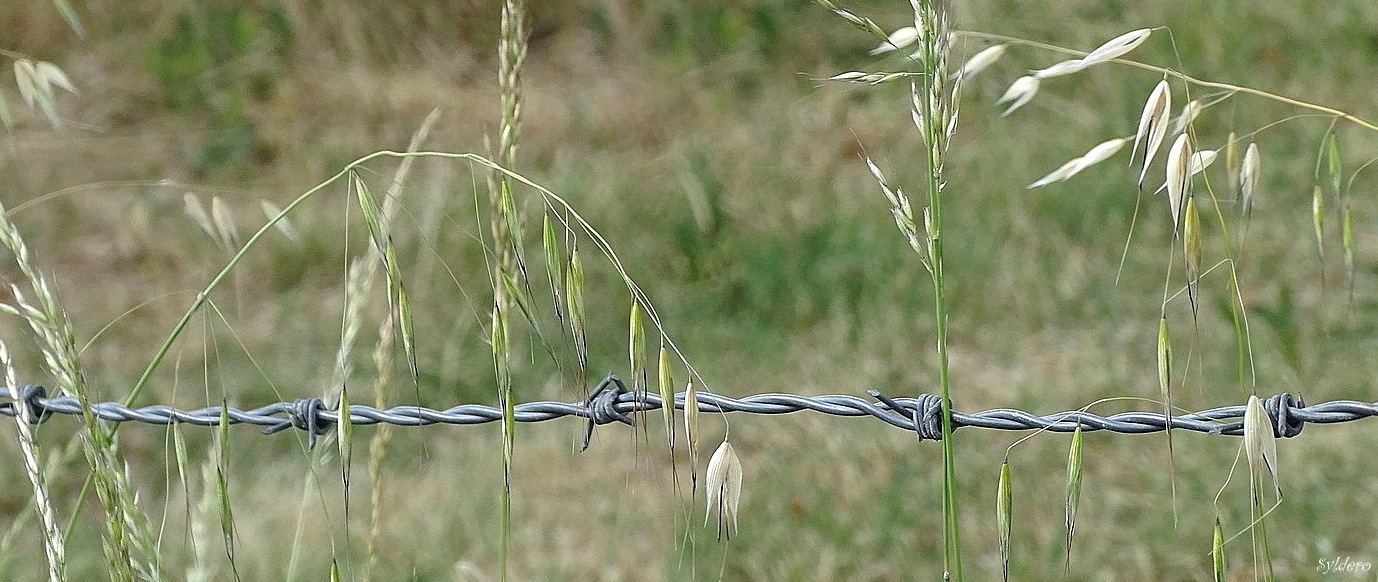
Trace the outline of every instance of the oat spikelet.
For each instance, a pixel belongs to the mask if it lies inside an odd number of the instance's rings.
[[[1063,61],[1052,66],[1032,73],[1036,78],[1047,78],[1065,75],[1077,72],[1098,64],[1112,60],[1129,52],[1146,41],[1151,34],[1153,29],[1144,28],[1126,33],[1108,41],[1082,58]]]
[[[1024,76],[1016,80],[996,103],[998,105],[1008,102],[1012,104],[1002,113],[1002,117],[1007,116],[1030,101],[1037,92],[1041,81],[1035,76]]]
[[[1188,189],[1190,181],[1189,167],[1191,156],[1191,148],[1187,135],[1182,133],[1175,141],[1171,147],[1168,155],[1165,186],[1167,190],[1174,227],[1178,226],[1185,195]]]
[[[705,517],[705,526],[712,514],[717,513],[717,531],[718,539],[730,539],[737,530],[737,518],[742,486],[742,468],[740,460],[730,443],[725,440],[711,457],[706,473],[707,504],[708,508]]]
[[[1128,142],[1128,138],[1117,138],[1100,143],[1082,156],[1072,159],[1053,172],[1028,186],[1027,189],[1032,189],[1056,182],[1066,180],[1089,167],[1106,159],[1118,152]]]
[[[1278,475],[1276,440],[1270,416],[1256,395],[1251,395],[1246,406],[1244,418],[1244,446],[1252,478],[1260,481],[1266,472],[1271,478],[1276,495],[1280,497],[1280,487]]]
[[[1106,42],[1082,59],[1089,66],[1108,61],[1128,53],[1142,44],[1148,39],[1152,32],[1151,27],[1128,32]]]
[[[1258,183],[1261,164],[1259,151],[1256,143],[1251,143],[1247,149],[1240,169],[1239,176],[1242,211],[1246,217],[1250,214]]]
[[[1009,580],[1010,544],[1012,529],[1012,513],[1011,478],[1009,462],[1005,461],[1001,466],[997,491],[997,527],[999,535],[999,546],[1002,563],[1002,580]]]
[[[1140,142],[1144,142],[1144,155],[1139,182],[1142,185],[1148,167],[1154,158],[1166,135],[1166,118],[1171,106],[1171,93],[1169,84],[1164,78],[1151,93],[1142,112],[1135,138],[1134,152],[1130,158],[1137,157],[1137,152]]]
[[[1203,106],[1200,100],[1192,100],[1185,105],[1173,128],[1173,133],[1179,133],[1186,132],[1190,125],[1199,115],[1203,108]]]
[[[1199,281],[1201,272],[1202,252],[1202,240],[1201,227],[1198,208],[1193,195],[1187,199],[1183,221],[1182,235],[1187,274],[1187,283],[1189,296],[1195,308],[1195,288]]]
[[[684,395],[684,419],[686,440],[688,445],[691,467],[691,489],[696,488],[700,431],[699,426],[699,413],[697,395],[691,378],[687,383]]]
[[[1324,224],[1325,206],[1322,187],[1319,184],[1313,187],[1313,225],[1318,254],[1323,264],[1324,261]]]
[[[896,30],[889,35],[886,41],[870,51],[870,55],[877,55],[907,47],[915,42],[919,39],[920,35],[919,31],[913,26],[906,26]]]
[[[1213,569],[1213,580],[1216,582],[1223,582],[1227,579],[1226,574],[1226,563],[1224,551],[1224,535],[1223,528],[1218,516],[1217,516],[1214,523],[1212,549],[1211,553]]]
[[[1228,191],[1233,194],[1238,195],[1240,177],[1239,173],[1240,169],[1240,162],[1238,150],[1238,141],[1236,132],[1232,131],[1228,135],[1226,140],[1225,153]]]
[[[675,441],[674,411],[673,370],[668,350],[664,344],[659,349],[658,368],[658,391],[662,401],[662,411],[668,445],[671,451],[674,451]]]
[[[982,71],[1000,59],[1005,53],[1007,48],[1007,44],[999,44],[987,48],[980,51],[971,57],[956,73],[952,74],[951,78],[956,79],[963,79],[968,78]]]

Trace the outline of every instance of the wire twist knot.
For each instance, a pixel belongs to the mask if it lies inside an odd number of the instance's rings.
[[[313,450],[318,436],[326,434],[333,422],[323,417],[322,413],[326,410],[323,399],[318,398],[295,399],[285,410],[289,417],[278,424],[263,429],[262,434],[269,435],[290,428],[295,428],[308,431],[308,450]]]
[[[1267,398],[1263,403],[1265,409],[1269,414],[1273,422],[1273,430],[1276,437],[1292,438],[1300,434],[1305,425],[1305,421],[1290,414],[1292,410],[1306,407],[1302,396],[1283,393]]]
[[[27,420],[30,424],[37,425],[47,420],[53,414],[48,408],[45,401],[47,397],[46,390],[42,385],[26,385],[20,388],[20,397],[24,405]]]

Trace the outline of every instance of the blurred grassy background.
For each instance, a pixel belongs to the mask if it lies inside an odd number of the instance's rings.
[[[909,120],[907,86],[852,87],[816,81],[839,72],[901,66],[865,55],[876,41],[811,3],[771,0],[698,3],[589,1],[534,4],[519,171],[571,200],[611,242],[715,393],[852,393],[875,387],[895,396],[936,390],[929,284],[860,159],[863,150],[920,199],[920,141]],[[432,107],[443,111],[426,149],[481,152],[497,124],[497,3],[247,1],[221,4],[93,1],[76,4],[88,34],[78,39],[46,1],[0,6],[3,47],[63,66],[82,92],[61,102],[62,131],[23,111],[0,152],[1,195],[52,278],[85,346],[86,371],[104,399],[121,399],[192,298],[229,257],[184,212],[184,195],[221,199],[244,237],[262,223],[261,199],[282,205],[365,153],[402,148]],[[1023,186],[1103,140],[1129,134],[1156,75],[1112,65],[1046,83],[1033,103],[1004,119],[992,103],[1017,76],[1061,57],[1013,47],[1005,59],[969,84],[949,167],[949,259],[955,407],[966,412],[1003,406],[1050,414],[1113,396],[1157,397],[1154,344],[1171,232],[1163,203],[1145,196],[1122,272],[1119,267],[1137,196],[1122,156],[1067,182],[1029,192]],[[938,447],[875,422],[801,415],[730,418],[746,474],[741,538],[719,545],[685,496],[686,465],[672,466],[652,427],[649,440],[619,426],[602,429],[589,453],[569,452],[580,426],[572,420],[517,429],[515,579],[622,579],[885,580],[937,578],[941,483]],[[230,490],[235,512],[237,572],[246,579],[322,578],[334,550],[350,574],[361,568],[371,486],[385,488],[381,579],[441,580],[497,571],[498,427],[398,429],[382,484],[367,483],[358,458],[347,516],[334,462],[312,471],[297,439],[233,430]],[[1264,156],[1263,191],[1239,265],[1260,395],[1301,391],[1309,401],[1375,399],[1378,304],[1373,177],[1360,173],[1353,191],[1358,269],[1350,303],[1333,219],[1324,263],[1315,257],[1309,195],[1326,119],[1309,117],[1270,127],[1256,135]],[[1378,118],[1378,6],[1370,2],[1141,3],[1067,0],[1037,7],[992,0],[958,3],[955,26],[1086,49],[1131,28],[1166,25],[1133,58]],[[174,353],[141,403],[254,405],[322,394],[339,341],[346,260],[368,249],[356,209],[341,187],[319,196],[292,218],[302,240],[275,237],[253,253]],[[1248,524],[1247,487],[1229,471],[1238,440],[1184,435],[1177,438],[1176,515],[1162,437],[1091,434],[1071,579],[1206,579],[1215,511],[1232,533]],[[399,404],[448,405],[496,401],[485,328],[490,293],[476,199],[483,199],[483,175],[462,164],[423,160],[407,185],[399,233],[418,326],[421,385],[398,376]],[[1378,561],[1378,483],[1367,460],[1378,434],[1366,422],[1314,428],[1281,445],[1285,502],[1269,521],[1279,577],[1315,579],[1318,558]],[[1044,435],[1014,449],[1014,571],[1021,580],[1060,577],[1066,436]],[[1184,301],[1169,305],[1186,382],[1175,403],[1190,410],[1241,403],[1223,270],[1208,276],[1197,328]],[[130,425],[118,433],[148,511],[162,528],[162,556],[172,573],[184,572],[194,553],[186,517],[202,486],[183,489],[172,466],[168,430]],[[964,554],[972,580],[997,576],[994,489],[1005,447],[1024,435],[971,430],[958,433]],[[601,262],[589,274],[591,373],[625,371],[627,295]],[[1220,147],[1228,131],[1250,132],[1302,112],[1244,96],[1207,111],[1197,122],[1203,145]],[[579,392],[534,344],[518,376],[518,401],[573,398]],[[39,530],[30,527],[0,559],[8,578],[38,577]],[[17,470],[0,477],[0,523],[30,509],[29,487]],[[103,572],[94,527],[72,531],[74,577]],[[1376,136],[1337,126],[1349,172],[1372,157]],[[890,30],[912,21],[907,2],[849,3]],[[51,485],[69,512],[85,473],[74,466]],[[39,442],[54,450],[77,428],[64,418],[42,426]],[[351,400],[371,401],[368,350],[361,350]],[[1230,546],[1237,580],[1253,571],[1247,539]],[[1208,218],[1207,265],[1224,255],[1218,221]],[[21,381],[43,382],[36,353],[24,352]],[[382,193],[394,166],[380,162],[369,180]],[[211,431],[183,430],[194,451],[204,451]],[[28,347],[21,328],[0,328],[15,350]],[[1154,405],[1117,403],[1092,409],[1102,413]],[[18,451],[6,440],[3,457],[15,467]],[[292,550],[299,514],[309,526]],[[20,103],[9,76],[4,99]]]

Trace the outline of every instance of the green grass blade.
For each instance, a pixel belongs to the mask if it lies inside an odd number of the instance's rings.
[[[658,368],[658,389],[662,402],[662,412],[665,425],[667,442],[670,450],[674,451],[675,441],[674,412],[675,408],[673,381],[673,370],[668,350],[663,344],[659,349]]]
[[[1002,579],[1008,581],[1010,570],[1010,542],[1012,530],[1012,495],[1011,491],[1012,481],[1009,462],[1005,461],[1000,467],[999,482],[997,493],[997,525],[1002,566]]]
[[[1080,495],[1082,487],[1083,461],[1082,447],[1083,431],[1079,422],[1073,434],[1068,457],[1067,479],[1065,493],[1065,529],[1066,533],[1064,559],[1064,576],[1070,573],[1070,562]]]

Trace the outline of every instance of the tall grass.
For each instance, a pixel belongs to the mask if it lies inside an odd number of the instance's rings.
[[[13,224],[7,231],[23,296],[7,304],[40,338],[34,351],[17,350],[11,391],[26,372],[144,402],[173,400],[183,368],[202,368],[206,404],[292,399],[322,383],[327,405],[416,403],[432,406],[481,400],[567,399],[562,386],[612,368],[647,390],[646,342],[661,343],[661,394],[689,385],[718,392],[854,392],[859,385],[941,392],[944,410],[1015,407],[1038,411],[1117,406],[1106,395],[1150,395],[1163,410],[1212,406],[1302,386],[1311,400],[1362,395],[1369,371],[1353,350],[1373,347],[1362,322],[1373,318],[1362,196],[1371,126],[1359,116],[1201,77],[1231,77],[1199,54],[1236,55],[1193,20],[1162,29],[1132,52],[994,103],[1024,71],[1081,58],[1124,26],[1056,4],[1046,10],[1062,22],[964,19],[984,6],[919,3],[846,13],[867,30],[861,35],[811,12],[759,1],[735,6],[591,7],[588,31],[563,34],[559,18],[509,2],[486,24],[501,42],[498,89],[473,96],[396,65],[419,110],[396,112],[351,89],[345,119],[380,110],[397,117],[361,137],[278,143],[283,160],[255,168],[248,197],[303,191],[245,240],[230,236],[259,201],[215,188],[202,239],[180,209],[181,186],[115,184],[8,205],[50,266],[46,280]],[[56,421],[13,439],[31,509],[13,523],[37,522],[50,580],[106,573],[156,578],[185,566],[189,576],[420,578],[654,578],[837,579],[924,576],[1042,578],[1201,577],[1208,567],[1247,578],[1241,555],[1275,578],[1305,577],[1318,557],[1376,552],[1357,507],[1371,499],[1365,475],[1342,464],[1368,435],[1315,428],[1270,454],[1255,413],[1245,443],[1250,488],[1229,483],[1222,462],[1238,443],[1178,434],[1174,441],[1077,433],[1071,445],[1043,433],[1001,453],[1010,435],[943,431],[941,472],[927,458],[936,448],[851,419],[738,417],[704,473],[697,448],[719,437],[714,415],[685,414],[688,443],[663,458],[600,427],[586,453],[567,455],[570,425],[502,427],[502,446],[461,429],[363,429],[344,423],[313,452],[223,425],[209,443],[188,426],[172,430],[183,491],[138,477],[157,458],[146,427],[126,427],[90,452],[105,528],[61,523],[80,489],[55,462],[68,429]],[[1186,135],[1174,164],[1217,149],[1219,160],[1165,198],[1163,158],[1114,167],[1159,80],[1200,112],[1159,147]],[[433,126],[447,149],[474,150],[495,94],[501,104],[496,146],[485,156],[424,151],[418,137],[405,153],[358,154],[406,139],[437,94],[460,104]],[[182,555],[171,524],[145,509],[186,494],[193,550]],[[281,482],[305,476],[296,544],[289,544]],[[530,207],[541,206],[545,266],[524,259]],[[864,52],[912,20],[916,44],[867,61]],[[327,97],[294,97],[284,87],[271,106],[330,116]],[[797,82],[860,67],[865,88]],[[369,308],[365,272],[386,274],[387,310]],[[354,440],[372,430],[367,479],[351,470]],[[161,288],[81,257],[108,251]],[[1126,9],[1130,26],[1153,26],[1167,17],[1150,6]],[[1001,47],[983,72],[954,63],[989,46]],[[716,546],[697,513],[714,504],[724,543]],[[400,165],[385,197],[369,188],[392,162]],[[466,165],[475,169],[472,201],[454,195]],[[1261,40],[1258,85],[1276,84]],[[370,488],[368,513],[351,508],[359,487]],[[888,198],[864,195],[870,170]],[[14,184],[45,183],[10,165]],[[300,182],[327,167],[334,177],[314,186]],[[189,290],[170,310],[162,288]],[[152,358],[128,358],[129,348],[153,344]],[[524,54],[539,66],[518,83]],[[106,277],[87,294],[83,271]],[[112,553],[90,563],[97,537]],[[919,131],[898,128],[907,108]],[[1335,122],[1314,131],[1304,114]],[[368,237],[343,235],[363,220]],[[275,235],[288,219],[298,237]],[[104,243],[86,248],[85,227]],[[4,567],[36,578],[32,565]],[[62,315],[55,288],[75,315]]]

